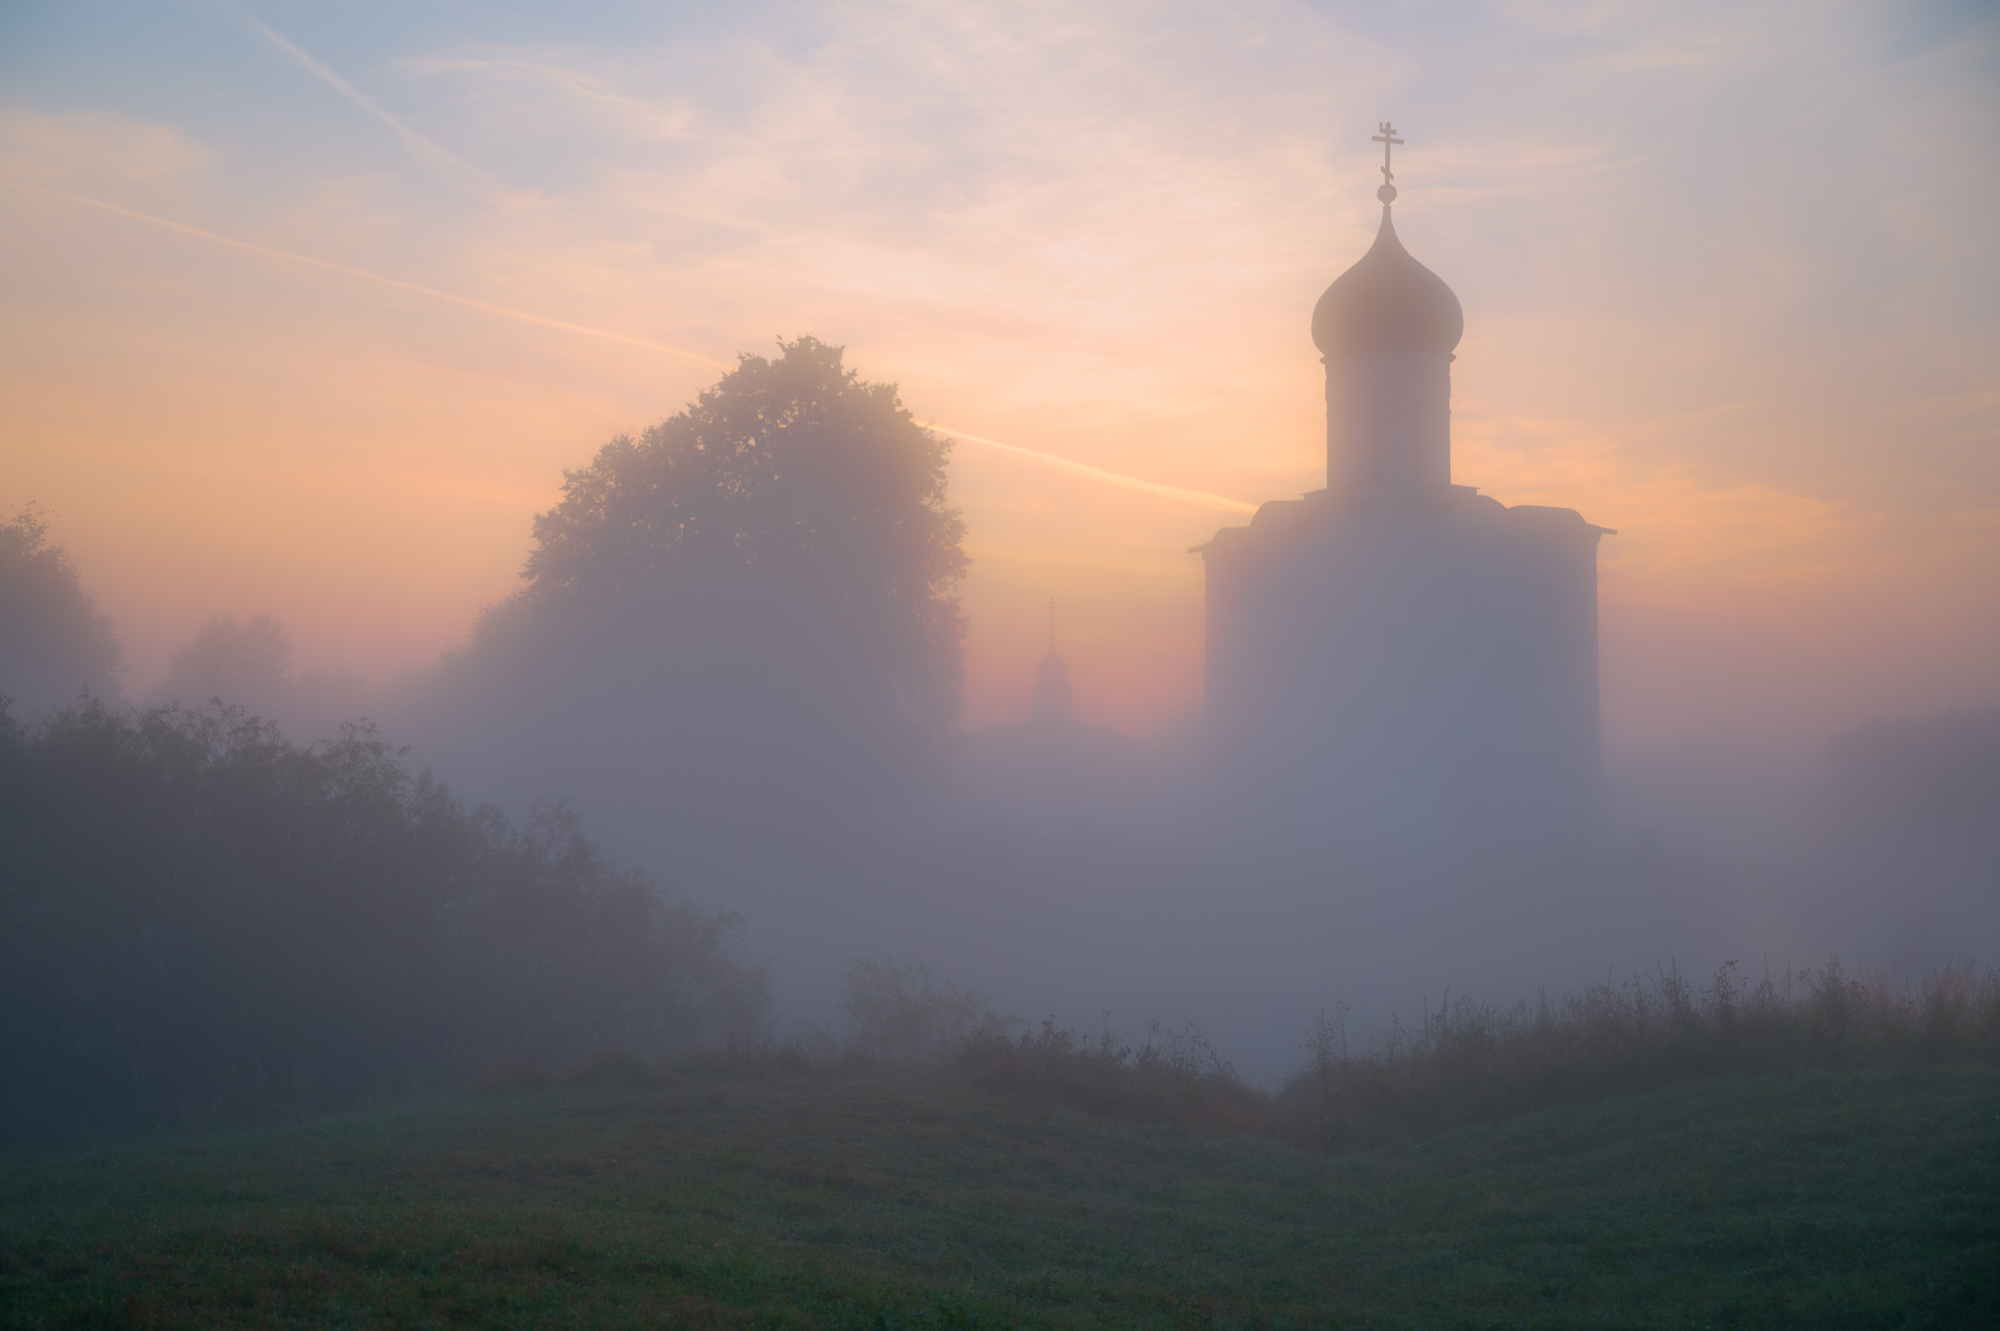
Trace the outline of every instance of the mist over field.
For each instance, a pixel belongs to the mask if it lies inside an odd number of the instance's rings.
[[[723,1032],[768,1039],[832,1022],[857,959],[921,964],[1028,1025],[1048,1017],[1089,1035],[1195,1024],[1242,1075],[1273,1085],[1300,1067],[1307,1027],[1329,1011],[1357,1049],[1459,994],[1502,1005],[1599,984],[1705,983],[1721,965],[1779,977],[1838,957],[1909,976],[1969,957],[2000,923],[1993,811],[2000,806],[2000,707],[1878,720],[1831,737],[1812,760],[1734,788],[1727,818],[1674,804],[1609,770],[1599,818],[1568,836],[1457,835],[1447,821],[1378,838],[1241,821],[1209,761],[1199,712],[1151,742],[1074,718],[1055,628],[1028,720],[969,729],[958,722],[960,521],[947,505],[949,449],[824,345],[805,339],[744,363],[686,412],[569,470],[564,501],[538,519],[523,591],[486,609],[470,642],[428,668],[373,686],[350,672],[296,672],[284,628],[268,615],[209,620],[137,706],[224,757],[319,740],[336,773],[368,744],[388,783],[420,770],[552,847],[580,833],[664,900],[731,924],[735,967],[760,967],[764,997],[729,999],[736,1017],[622,1035],[558,986],[517,1040],[548,1052]],[[15,639],[16,719],[46,748],[103,725],[47,680],[76,674],[82,700],[119,701],[110,628],[32,511],[7,528],[9,616],[37,631]],[[325,906],[425,986],[452,985],[453,962],[400,933],[433,931],[399,909],[379,918],[365,899]],[[489,1059],[513,1053],[506,1022],[461,1038]],[[172,896],[141,888],[132,904],[176,914]],[[504,949],[478,984],[508,987]],[[23,908],[47,888],[25,872]],[[572,821],[538,832],[552,805]]]
[[[16,973],[9,1042],[81,1104],[165,1071],[148,1049],[237,1069],[284,1049],[297,1103],[343,1103],[457,1083],[494,1060],[794,1036],[838,1020],[856,959],[921,965],[1021,1022],[1129,1032],[1196,1025],[1245,1079],[1274,1087],[1305,1064],[1314,1018],[1330,1012],[1356,1048],[1465,994],[1505,1007],[1590,986],[1788,974],[1831,959],[1904,977],[2000,958],[2000,385],[1994,381],[1995,19],[1976,8],[1766,5],[1642,13],[1449,5],[1389,18],[1347,5],[1095,9],[1015,24],[998,11],[702,9],[660,20],[503,7],[478,20],[365,8],[340,23],[302,6],[136,16],[116,35],[50,7],[10,13],[5,136],[9,381],[0,483],[0,768],[19,852],[3,867]],[[1430,786],[1369,817],[1274,821],[1214,757],[1273,772],[1291,759],[1205,711],[1202,541],[1326,483],[1321,358],[1306,334],[1314,297],[1366,253],[1379,226],[1369,128],[1390,102],[1407,118],[1395,226],[1462,301],[1448,479],[1532,513],[1573,509],[1604,526],[1589,621],[1603,695],[1603,765],[1589,818],[1557,827],[1471,823]],[[1385,687],[1383,713],[1427,706],[1417,670]]]

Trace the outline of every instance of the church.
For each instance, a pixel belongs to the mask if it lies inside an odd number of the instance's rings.
[[[1570,509],[1502,504],[1451,477],[1450,372],[1465,323],[1456,294],[1403,247],[1393,223],[1392,127],[1383,123],[1382,216],[1373,246],[1319,297],[1310,328],[1325,368],[1327,485],[1300,498],[1263,503],[1247,526],[1224,528],[1202,547],[1206,584],[1206,723],[1214,796],[1226,812],[1271,832],[1342,844],[1457,845],[1494,840],[1567,841],[1590,835],[1597,814],[1599,757],[1596,548],[1606,530]]]

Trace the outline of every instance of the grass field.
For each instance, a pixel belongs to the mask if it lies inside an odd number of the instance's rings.
[[[1343,1153],[1308,1152],[1259,1136],[1210,1137],[983,1093],[954,1078],[788,1070],[770,1062],[681,1064],[654,1087],[567,1087],[425,1103],[239,1136],[0,1161],[0,1319],[9,1327],[111,1326],[1238,1327],[1968,1327],[2000,1325],[2000,1069],[1976,1066],[1723,1077]]]

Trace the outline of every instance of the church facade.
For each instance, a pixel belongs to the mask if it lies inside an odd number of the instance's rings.
[[[1473,838],[1568,839],[1587,834],[1595,820],[1599,766],[1596,548],[1605,533],[1572,509],[1504,505],[1452,480],[1449,376],[1464,321],[1455,293],[1404,249],[1394,229],[1386,124],[1382,222],[1372,248],[1328,288],[1313,311],[1312,334],[1326,368],[1327,486],[1298,499],[1266,502],[1245,527],[1224,528],[1202,547],[1206,580],[1206,727],[1219,797],[1240,813],[1290,831],[1340,840],[1451,843]]]

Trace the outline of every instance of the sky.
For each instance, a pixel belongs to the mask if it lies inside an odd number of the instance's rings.
[[[1510,503],[1561,504],[1610,529],[1600,557],[1607,758],[1635,767],[1695,752],[1798,752],[1859,721],[2000,696],[2000,19],[1991,5],[1948,3],[1033,3],[426,4],[6,3],[0,39],[0,509],[36,502],[127,643],[129,694],[142,694],[210,614],[277,614],[305,668],[349,667],[379,680],[431,663],[518,582],[533,518],[604,441],[671,416],[744,353],[810,332],[954,438],[951,488],[968,526],[967,724],[1024,718],[1052,594],[1081,718],[1147,736],[1173,724],[1201,694],[1201,543],[1254,508],[1324,483],[1323,384],[1308,325],[1317,294],[1366,250],[1378,219],[1376,122],[1397,124],[1398,234],[1459,295],[1467,320],[1454,371],[1454,479]]]

